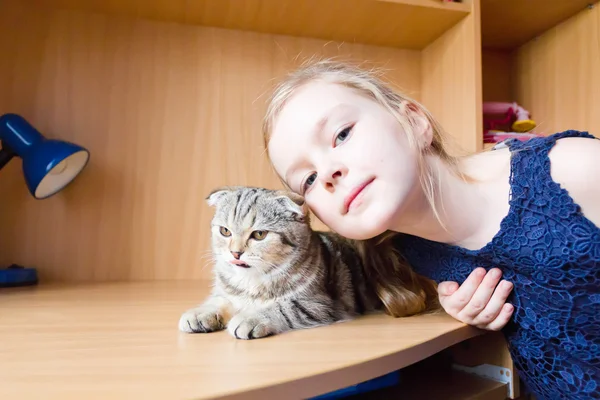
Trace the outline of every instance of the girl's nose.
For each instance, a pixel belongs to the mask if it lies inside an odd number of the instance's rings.
[[[321,175],[322,179],[322,183],[327,190],[332,190],[339,181],[345,174],[344,169],[339,167],[335,168],[331,168]]]

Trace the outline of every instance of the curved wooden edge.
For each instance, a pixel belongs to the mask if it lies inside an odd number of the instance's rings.
[[[233,400],[242,399],[289,398],[292,392],[294,398],[308,398],[340,389],[369,380],[406,367],[425,359],[460,342],[485,334],[476,328],[466,325],[455,330],[439,336],[433,340],[424,342],[408,349],[400,350],[384,356],[322,373],[288,381],[273,385],[231,393],[221,396],[209,397],[209,399],[221,399]]]

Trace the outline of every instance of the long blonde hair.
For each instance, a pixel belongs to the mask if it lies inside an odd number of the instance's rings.
[[[268,147],[275,119],[297,89],[305,84],[316,80],[343,85],[373,99],[388,110],[396,119],[408,136],[409,143],[412,147],[417,148],[417,138],[414,132],[416,111],[425,116],[432,130],[432,140],[428,147],[419,152],[418,162],[420,182],[424,193],[437,219],[442,223],[436,203],[436,194],[439,183],[425,159],[427,154],[435,155],[453,170],[457,172],[458,159],[447,152],[445,145],[446,136],[440,124],[423,105],[394,89],[382,81],[374,70],[361,69],[353,64],[327,60],[309,61],[285,77],[276,87],[269,101],[262,128],[265,148],[268,157]],[[366,271],[386,309],[388,314],[399,317],[439,308],[436,286],[434,282],[415,273],[408,263],[393,245],[392,240],[394,233],[388,232],[368,240],[356,242],[363,261],[373,271]]]

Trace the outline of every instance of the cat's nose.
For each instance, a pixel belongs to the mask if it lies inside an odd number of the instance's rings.
[[[239,260],[241,256],[243,253],[244,252],[231,251],[231,255],[232,254],[234,258]]]

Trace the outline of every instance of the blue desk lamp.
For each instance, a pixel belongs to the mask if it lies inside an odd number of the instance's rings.
[[[60,191],[72,181],[83,169],[87,165],[89,158],[89,151],[73,143],[45,138],[21,116],[14,114],[5,114],[0,117],[0,141],[2,145],[0,152],[0,170],[15,156],[22,158],[22,165],[26,183],[31,194],[37,199],[45,199]]]
[[[45,138],[21,116],[14,114],[5,114],[0,117],[0,142],[2,146],[0,153],[0,170],[16,156],[22,158],[22,165],[26,183],[31,194],[37,199],[45,199],[57,193],[70,183],[83,169],[87,165],[89,158],[89,151],[73,143]],[[0,269],[0,287],[6,287],[34,285],[38,282],[36,268],[24,268],[19,265],[14,264],[6,269]]]

